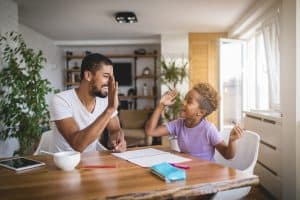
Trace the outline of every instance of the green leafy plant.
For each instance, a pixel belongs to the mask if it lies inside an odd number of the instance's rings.
[[[19,140],[20,148],[18,152],[14,152],[20,155],[25,154],[32,154],[40,138],[41,134],[44,130],[49,129],[49,113],[47,108],[48,106],[45,100],[45,96],[50,92],[54,90],[47,79],[42,79],[40,72],[44,66],[46,59],[40,50],[36,52],[27,46],[21,35],[16,32],[10,32],[0,36],[1,63],[3,68],[0,72],[0,88],[1,92],[0,97],[0,110],[1,114],[0,119],[0,139],[4,140],[10,137],[15,137]]]
[[[186,59],[180,58],[175,59],[169,58],[171,59],[162,59],[161,62],[161,81],[169,90],[176,89],[179,93],[174,104],[172,106],[168,107],[166,111],[164,113],[164,118],[169,121],[170,120],[175,119],[178,115],[180,111],[180,107],[183,97],[183,95],[177,87],[178,85],[183,83],[186,79],[188,76],[187,70],[188,62]]]

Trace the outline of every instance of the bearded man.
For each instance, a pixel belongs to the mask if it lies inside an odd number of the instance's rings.
[[[126,142],[124,138],[124,134],[121,128],[117,114],[118,102],[118,83],[115,81],[113,73],[113,65],[110,59],[100,54],[89,54],[83,60],[81,66],[81,80],[78,88],[67,90],[57,94],[54,96],[50,105],[50,111],[51,119],[55,124],[53,132],[53,141],[50,150],[54,152],[73,150],[81,152],[85,152],[101,150],[101,144],[99,147],[99,139],[105,128],[109,131],[111,142],[113,145],[114,151],[121,152],[126,150]]]

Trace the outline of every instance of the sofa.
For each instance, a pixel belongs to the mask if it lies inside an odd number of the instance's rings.
[[[144,127],[147,120],[149,116],[150,110],[120,110],[119,113],[119,117],[121,126],[124,132],[128,147],[141,146],[151,145],[152,143],[152,138],[151,136],[147,136],[144,130]]]

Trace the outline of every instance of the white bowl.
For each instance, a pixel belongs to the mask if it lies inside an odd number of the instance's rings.
[[[61,152],[55,153],[53,155],[55,165],[59,168],[66,171],[70,171],[72,170],[79,164],[80,160],[80,152],[74,151],[65,151]]]

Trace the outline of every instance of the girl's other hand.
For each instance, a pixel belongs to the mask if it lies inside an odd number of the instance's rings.
[[[232,142],[237,140],[237,139],[241,138],[244,133],[243,128],[242,129],[240,125],[236,125],[236,127],[235,125],[231,131],[229,140]]]

